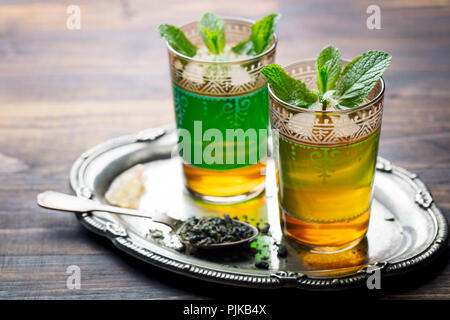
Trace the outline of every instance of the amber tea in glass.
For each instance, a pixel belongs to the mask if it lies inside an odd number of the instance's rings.
[[[383,107],[384,82],[380,79],[368,97],[367,103],[351,109],[331,111],[322,111],[300,108],[286,103],[277,98],[270,89],[270,112],[272,127],[278,189],[279,208],[284,234],[315,251],[338,251],[356,244],[363,238],[367,231],[369,223],[373,181],[376,163]],[[314,61],[302,61],[290,65],[283,69],[293,77],[302,80],[310,89],[314,89],[315,73]]]

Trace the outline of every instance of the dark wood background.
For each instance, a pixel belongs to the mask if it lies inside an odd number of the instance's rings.
[[[239,0],[216,1],[74,0],[2,0],[0,7],[0,298],[27,299],[70,299],[113,298],[172,299],[232,297],[306,297],[311,295],[295,291],[263,292],[226,288],[186,279],[151,267],[117,252],[110,244],[91,235],[81,227],[73,215],[39,209],[34,199],[39,192],[49,189],[69,192],[68,173],[73,162],[81,152],[104,140],[173,121],[173,110],[165,45],[154,29],[161,23],[182,24],[198,18],[207,10],[220,14],[258,18],[273,12],[283,13],[277,30],[280,37],[277,59],[281,65],[302,58],[315,57],[324,45],[333,44],[342,50],[344,57],[351,58],[369,49],[383,49],[393,54],[393,62],[385,77],[387,85],[380,154],[397,164],[418,173],[430,188],[435,200],[445,214],[450,217],[450,84],[450,8],[447,0],[336,1],[332,0],[309,1]],[[450,298],[450,270],[447,254],[428,270],[408,278],[383,284],[383,290],[358,295],[385,299],[392,298]],[[81,290],[67,290],[66,285],[66,268],[73,263],[81,267],[82,285]],[[366,9],[372,3],[381,7],[382,30],[367,30],[366,25]],[[81,9],[81,30],[70,31],[66,27],[66,7],[77,3]]]

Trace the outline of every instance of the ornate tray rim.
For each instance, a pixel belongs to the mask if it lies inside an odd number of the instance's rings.
[[[352,275],[330,279],[311,278],[303,273],[283,271],[261,273],[257,271],[253,274],[219,270],[208,267],[195,265],[179,261],[156,253],[142,246],[130,237],[124,227],[118,223],[109,222],[103,223],[97,219],[93,219],[89,213],[77,214],[79,221],[86,229],[109,239],[118,249],[139,259],[158,267],[187,276],[203,280],[224,284],[256,288],[275,289],[287,287],[311,290],[337,290],[361,286],[374,271],[380,270],[382,277],[394,276],[417,269],[433,260],[445,249],[448,243],[448,222],[434,202],[432,197],[425,184],[419,179],[418,175],[396,166],[384,158],[378,157],[377,170],[395,175],[408,182],[416,191],[415,202],[432,217],[437,228],[435,236],[431,244],[420,253],[408,259],[394,263],[382,262],[373,263],[361,269]],[[148,143],[156,140],[174,130],[172,125],[144,130],[134,135],[122,136],[108,140],[93,147],[80,155],[73,165],[70,172],[70,185],[78,197],[93,198],[93,192],[85,183],[83,174],[89,163],[102,154],[114,148],[124,145],[139,142]]]

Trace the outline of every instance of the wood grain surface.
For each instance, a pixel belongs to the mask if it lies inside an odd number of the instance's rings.
[[[49,211],[37,207],[35,199],[39,192],[49,189],[69,192],[68,173],[73,162],[81,152],[104,140],[174,121],[166,48],[155,29],[160,23],[182,24],[198,18],[207,10],[218,14],[259,18],[271,12],[280,12],[282,16],[278,28],[279,40],[277,60],[281,65],[302,58],[315,57],[323,46],[331,43],[341,49],[344,57],[351,58],[369,49],[382,49],[392,53],[393,61],[385,76],[387,87],[380,150],[380,155],[418,174],[429,187],[437,204],[449,218],[450,214],[450,39],[450,6],[447,0],[377,1],[381,9],[382,30],[370,30],[366,28],[367,9],[374,1],[344,1],[322,0],[317,1],[231,0],[224,1],[66,0],[3,0],[0,4],[0,299],[197,299],[227,297],[303,297],[311,295],[299,291],[267,292],[226,288],[183,278],[149,266],[118,252],[108,243],[86,232],[71,214]],[[359,296],[383,299],[450,299],[450,268],[446,254],[437,263],[419,274],[384,284],[382,291],[358,293]],[[81,267],[81,290],[69,290],[66,286],[66,268],[73,263]],[[67,7],[72,3],[81,7],[81,30],[66,29]]]

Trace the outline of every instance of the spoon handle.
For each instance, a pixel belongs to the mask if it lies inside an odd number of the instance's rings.
[[[103,211],[118,214],[152,219],[155,222],[160,222],[172,226],[172,221],[168,216],[156,213],[151,216],[141,211],[102,204],[92,200],[53,191],[46,191],[37,195],[37,203],[42,207],[55,210],[74,212],[82,212]]]

